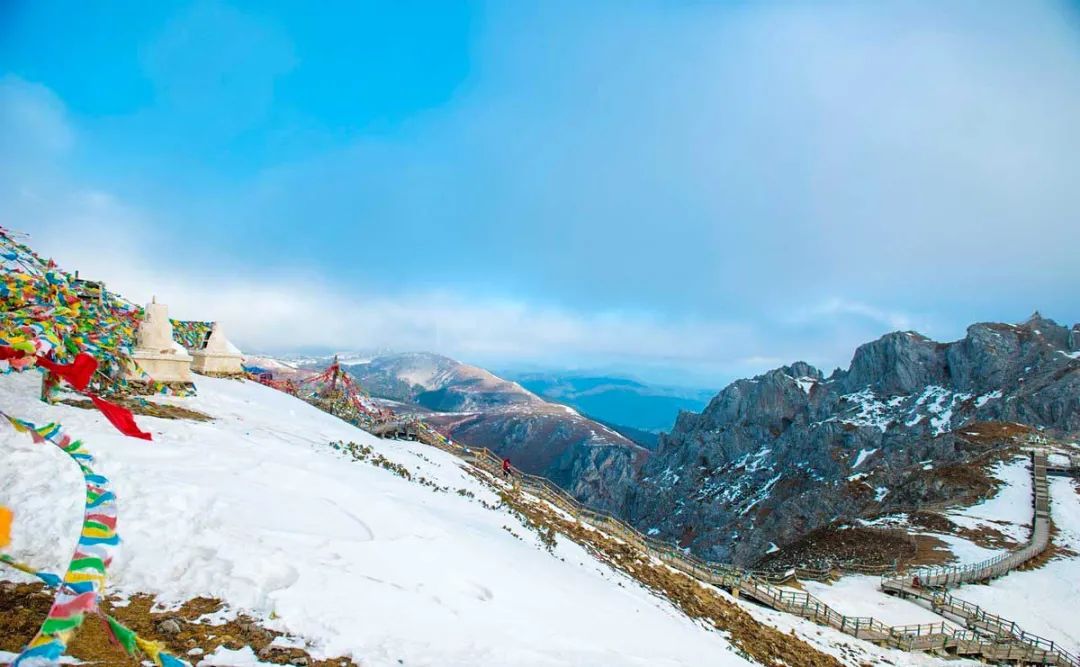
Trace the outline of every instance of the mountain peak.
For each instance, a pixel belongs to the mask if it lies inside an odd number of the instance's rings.
[[[919,333],[910,331],[888,333],[874,341],[861,345],[856,349],[851,365],[844,378],[847,391],[855,391],[871,385],[885,393],[909,393],[928,384],[939,383],[944,372],[945,361],[937,343]]]
[[[821,371],[807,362],[801,361],[797,361],[789,365],[782,367],[780,370],[795,379],[809,377],[818,380],[824,379]]]

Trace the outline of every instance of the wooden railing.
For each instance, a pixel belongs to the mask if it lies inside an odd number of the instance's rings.
[[[1030,541],[1015,551],[972,565],[920,569],[904,575],[883,575],[882,590],[910,596],[910,588],[934,593],[943,612],[962,610],[954,615],[969,626],[966,630],[947,623],[889,626],[874,618],[844,615],[808,593],[784,588],[777,584],[805,574],[828,576],[824,572],[798,569],[782,573],[754,572],[734,565],[703,561],[686,551],[647,536],[611,514],[588,507],[549,480],[512,468],[505,482],[553,505],[578,521],[632,545],[645,554],[693,578],[749,598],[767,606],[828,626],[857,638],[881,645],[908,651],[947,650],[963,656],[976,656],[986,660],[1080,667],[1080,658],[1062,649],[1053,642],[1023,631],[1014,623],[955,598],[940,589],[1000,576],[1044,551],[1049,542],[1049,496],[1046,478],[1046,454],[1033,454],[1033,473],[1035,520]],[[424,443],[449,452],[492,476],[494,484],[504,476],[502,459],[487,448],[474,448],[451,442],[424,422],[416,422],[415,436]],[[382,430],[387,433],[402,432],[400,425]]]
[[[980,562],[963,565],[913,569],[902,575],[886,577],[882,586],[912,584],[929,588],[949,588],[968,583],[984,581],[1004,575],[1043,552],[1048,547],[1050,536],[1049,490],[1046,472],[1046,452],[1033,452],[1032,457],[1034,504],[1033,530],[1029,540],[1020,548]]]
[[[1070,476],[1080,476],[1080,454],[1070,454],[1068,461],[1063,463],[1057,462],[1047,462],[1047,468],[1048,474],[1054,474]]]
[[[937,613],[958,619],[981,638],[988,638],[1028,646],[1034,653],[1056,656],[1056,662],[1044,662],[1040,664],[1080,665],[1080,657],[1064,650],[1053,641],[1025,631],[1013,621],[989,612],[974,604],[955,597],[945,590],[964,584],[985,581],[1004,575],[1044,552],[1050,543],[1050,513],[1047,456],[1044,450],[1032,451],[1033,507],[1034,505],[1032,532],[1027,542],[1019,548],[980,562],[959,566],[915,569],[904,574],[883,577],[881,587],[887,592],[926,602]]]

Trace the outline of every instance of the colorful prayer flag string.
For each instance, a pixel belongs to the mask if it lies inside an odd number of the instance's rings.
[[[79,467],[83,475],[86,491],[84,518],[77,545],[52,606],[38,632],[25,649],[12,663],[12,667],[29,667],[40,664],[57,664],[64,653],[71,638],[84,621],[87,612],[96,610],[101,590],[104,586],[106,569],[111,562],[113,551],[120,541],[116,533],[116,512],[115,497],[106,478],[92,470],[93,457],[85,448],[81,440],[74,439],[62,431],[58,424],[36,425],[0,412],[19,431],[29,434],[36,443],[50,442],[65,452]]]
[[[60,363],[70,362],[79,352],[89,353],[98,360],[100,366],[91,383],[96,394],[108,394],[127,391],[131,384],[126,377],[133,376],[153,394],[193,395],[193,387],[176,388],[154,380],[139,368],[132,358],[137,329],[145,314],[143,309],[106,290],[102,284],[80,279],[62,270],[51,260],[45,260],[16,238],[13,232],[0,227],[0,345],[23,351],[27,357],[0,360],[0,374],[24,370],[34,364],[34,357],[48,356]],[[184,334],[194,336],[204,323],[192,322],[183,328]],[[43,398],[51,402],[54,397],[54,384],[46,382]]]
[[[59,269],[53,261],[42,259],[7,230],[0,227],[0,375],[38,367],[46,374],[42,384],[42,399],[53,403],[61,380],[88,396],[109,421],[127,435],[149,439],[136,425],[130,412],[94,394],[127,389],[126,374],[136,375],[156,393],[171,393],[171,388],[148,377],[131,358],[137,328],[144,315],[143,310],[106,291],[102,284],[81,280]],[[58,590],[46,619],[24,651],[13,662],[11,667],[33,667],[58,664],[76,630],[81,626],[88,612],[99,613],[98,604],[113,550],[117,546],[115,498],[106,479],[92,470],[94,459],[78,440],[71,439],[56,423],[40,427],[0,412],[17,430],[30,434],[36,443],[48,441],[62,449],[81,468],[86,488],[84,516],[78,543],[63,578],[45,572],[38,576]],[[177,667],[186,664],[163,652],[160,645],[139,638],[114,620],[107,622],[110,632],[129,653],[137,649],[163,667]],[[9,522],[11,516],[5,512],[0,519]]]
[[[128,654],[137,659],[140,653],[151,659],[159,667],[190,667],[190,664],[166,652],[160,643],[144,639],[112,617],[95,608],[95,613],[105,621],[106,627],[111,636]],[[66,586],[57,574],[38,570],[27,564],[16,560],[9,555],[0,553],[0,562],[8,566],[37,578],[51,588],[60,589]]]
[[[173,330],[173,338],[182,345],[190,352],[204,349],[213,327],[213,322],[207,321],[189,321],[170,319]]]

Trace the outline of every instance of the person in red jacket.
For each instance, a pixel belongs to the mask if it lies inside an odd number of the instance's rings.
[[[510,458],[504,458],[502,462],[502,469],[504,477],[509,477],[510,475],[511,467]]]

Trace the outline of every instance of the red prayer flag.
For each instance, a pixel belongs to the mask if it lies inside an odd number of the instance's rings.
[[[79,353],[71,364],[59,364],[45,357],[37,357],[37,364],[65,380],[77,390],[81,391],[86,389],[90,379],[97,367],[97,362],[94,357],[86,353]]]
[[[140,429],[135,421],[132,413],[127,409],[85,392],[90,380],[98,365],[94,357],[86,353],[79,353],[70,364],[60,364],[44,356],[35,357],[37,365],[68,382],[72,387],[90,397],[93,403],[106,418],[112,424],[123,434],[148,441],[152,439],[151,434]],[[28,356],[24,351],[8,346],[0,346],[0,360],[15,360]]]
[[[143,431],[137,425],[131,412],[125,408],[111,403],[92,394],[88,394],[92,401],[107,419],[111,423],[122,433],[129,436],[146,440],[152,440],[151,434]]]

